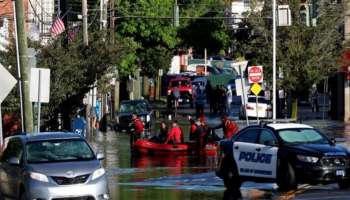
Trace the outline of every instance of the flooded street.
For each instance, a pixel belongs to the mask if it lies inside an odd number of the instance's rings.
[[[276,184],[259,184],[248,182],[243,184],[240,191],[240,194],[236,192],[226,191],[222,181],[214,175],[217,158],[213,156],[202,157],[194,156],[132,156],[129,145],[129,138],[127,134],[111,132],[105,133],[96,133],[92,146],[105,154],[105,158],[103,163],[107,170],[108,174],[111,199],[132,199],[155,200],[162,200],[167,199],[171,200],[200,199],[206,200],[227,199],[235,199],[241,195],[243,199],[340,199],[348,199],[350,195],[350,190],[339,190],[336,184],[322,186],[299,185],[298,190],[285,193],[279,192]],[[326,121],[307,121],[303,122],[314,126],[330,136],[337,138],[345,145],[350,146],[350,127],[341,123]],[[245,125],[240,124],[240,129]]]

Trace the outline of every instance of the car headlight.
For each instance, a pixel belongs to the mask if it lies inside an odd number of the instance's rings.
[[[100,177],[105,174],[105,169],[104,168],[100,168],[100,169],[95,170],[93,174],[91,179],[94,180]]]
[[[150,115],[147,115],[146,117],[146,121],[149,122],[150,122]]]
[[[315,163],[320,159],[317,157],[307,156],[301,155],[297,155],[298,160],[302,161],[303,162]]]
[[[39,173],[34,172],[30,172],[29,175],[31,179],[43,182],[49,182],[48,177],[46,175]]]

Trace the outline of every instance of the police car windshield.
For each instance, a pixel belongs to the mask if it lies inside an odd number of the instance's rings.
[[[323,135],[314,129],[313,129],[307,128],[309,129],[287,129],[281,130],[278,132],[280,137],[285,143],[294,144],[329,144],[329,140]]]

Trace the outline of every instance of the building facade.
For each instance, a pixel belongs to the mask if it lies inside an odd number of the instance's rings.
[[[14,19],[13,2],[12,0],[0,0],[0,51],[6,51],[10,43],[10,38],[14,37],[13,36],[14,29],[13,24]],[[26,13],[28,13],[28,0],[24,0],[24,8]],[[27,17],[27,14],[24,16]]]

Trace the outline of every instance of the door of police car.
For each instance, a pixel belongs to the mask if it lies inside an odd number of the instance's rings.
[[[249,176],[267,178],[276,178],[277,154],[278,149],[275,144],[278,142],[271,131],[267,129],[255,128],[251,128],[240,134],[235,140],[233,149],[234,153],[234,158],[237,164],[238,171],[240,176]]]

